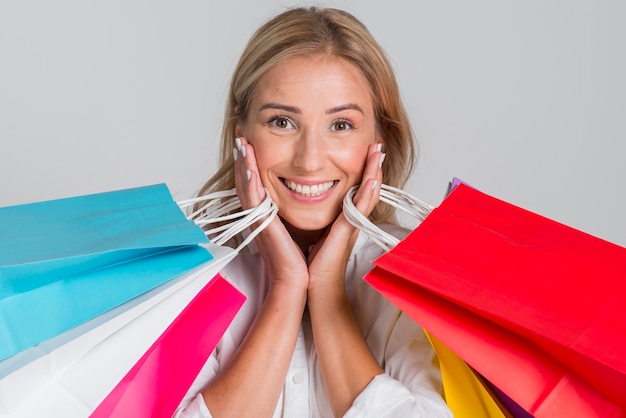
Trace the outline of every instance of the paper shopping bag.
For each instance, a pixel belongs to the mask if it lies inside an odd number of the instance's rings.
[[[599,239],[492,197],[461,184],[411,233],[391,250],[374,262],[376,267],[366,276],[366,280],[462,358],[473,368],[527,411],[538,417],[561,416],[620,417],[626,413],[626,327],[626,307],[622,302],[626,289],[626,249]]]
[[[219,248],[214,252],[216,259],[161,286],[127,303],[130,307],[122,305],[109,312],[107,320],[93,326],[88,323],[80,325],[89,329],[76,336],[78,328],[67,331],[72,336],[65,339],[63,334],[54,338],[64,340],[60,343],[50,340],[31,350],[45,351],[47,343],[52,343],[52,348],[47,352],[11,371],[0,380],[0,417],[48,417],[89,416],[126,376],[194,298],[206,285],[208,294],[217,291],[233,306],[228,305],[223,312],[219,312],[224,306],[210,306],[205,308],[218,313],[216,327],[211,329],[210,319],[206,318],[208,327],[196,330],[200,332],[215,332],[214,337],[227,322],[225,317],[236,312],[240,299],[239,292],[219,290],[225,286],[212,287],[213,278],[222,267],[231,260],[235,253],[226,249],[221,255]],[[91,321],[99,321],[99,316]]]
[[[213,255],[198,244],[209,242],[200,227],[189,221],[169,193],[165,184],[138,188],[0,208],[0,340],[0,361],[70,329],[161,284],[211,259]]]
[[[192,271],[177,277],[64,333],[0,362],[0,417],[46,417],[88,416],[107,398],[108,407],[118,408],[117,403],[128,405],[126,391],[135,395],[144,390],[135,383],[150,381],[144,377],[154,373],[171,373],[171,362],[164,370],[154,356],[163,352],[172,353],[167,342],[177,333],[181,323],[189,323],[188,312],[171,327],[172,322],[209,281],[270,223],[278,211],[268,194],[259,206],[242,211],[235,189],[213,193],[178,203],[181,208],[200,202],[200,209],[187,216],[206,229],[202,232],[211,237],[211,243],[199,245],[214,257]],[[221,329],[226,326],[225,315],[234,315],[240,303],[240,295],[227,286],[228,293],[223,292],[224,284],[206,291],[214,296],[217,289],[222,298],[219,303],[230,302],[225,305],[202,306],[202,313],[209,312],[216,317],[214,322],[207,318],[207,327],[199,329],[187,339],[197,342],[201,333],[213,340],[223,333]],[[143,405],[156,413],[169,407],[202,357],[198,353],[176,363],[185,366],[184,379],[175,381],[175,386],[158,386],[167,393],[162,399],[169,399],[167,404]],[[234,248],[223,245],[250,228],[249,234]],[[206,354],[211,345],[203,345],[202,356]]]
[[[552,357],[544,354],[539,348],[523,338],[475,315],[444,299],[439,298],[417,286],[411,289],[394,275],[384,270],[379,270],[367,279],[392,302],[434,335],[439,335],[446,346],[493,383],[501,386],[503,391],[526,411],[537,417],[564,416],[605,417],[621,417],[623,407],[600,393],[587,382],[569,371],[567,367]]]
[[[92,414],[91,418],[124,418],[130,416],[138,418],[167,418],[171,417],[228,326],[245,300],[244,296],[218,274],[191,302],[124,377]]]
[[[492,394],[493,390],[489,387],[487,382],[483,382],[467,364],[464,360],[459,357],[432,335],[425,331],[429,341],[435,352],[441,373],[445,400],[455,418],[473,418],[477,417],[490,418],[512,418],[513,416],[505,405],[501,402],[499,397]]]

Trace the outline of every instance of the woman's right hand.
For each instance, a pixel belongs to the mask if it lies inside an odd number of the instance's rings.
[[[255,238],[255,242],[263,259],[271,281],[270,285],[283,284],[290,286],[301,286],[303,293],[308,289],[309,277],[307,263],[303,253],[290,236],[280,218],[276,216],[272,222]],[[235,161],[235,182],[237,194],[244,209],[248,209],[259,205],[265,197],[266,192],[259,176],[254,149],[244,137],[236,139],[237,147],[233,150]]]
[[[308,281],[307,266],[303,255],[279,218],[275,217],[260,234],[255,237],[255,242],[263,259],[269,278],[269,289],[251,324],[228,365],[220,364],[220,372],[202,389],[202,395],[213,416],[272,416],[283,388],[298,336],[302,317],[306,304]],[[259,205],[266,195],[259,174],[253,147],[242,137],[234,151],[235,186],[242,208],[249,209]],[[264,272],[259,272],[258,276],[262,277]]]

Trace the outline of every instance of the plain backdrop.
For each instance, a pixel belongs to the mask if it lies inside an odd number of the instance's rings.
[[[441,202],[450,179],[455,176],[490,194],[599,237],[626,247],[626,24],[626,2],[606,0],[463,1],[347,0],[315,3],[347,9],[363,21],[386,50],[393,63],[421,150],[418,167],[407,189],[433,206]],[[164,182],[177,200],[192,196],[216,168],[218,139],[229,76],[249,36],[266,19],[288,6],[315,4],[289,1],[172,1],[136,0],[88,1],[0,0],[0,206],[113,190]]]

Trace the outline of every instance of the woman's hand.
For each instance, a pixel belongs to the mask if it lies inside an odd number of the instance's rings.
[[[270,286],[278,283],[290,286],[301,286],[304,292],[308,286],[309,276],[306,260],[302,252],[295,243],[279,218],[275,217],[273,221],[255,238],[255,242],[263,259],[271,281]],[[233,151],[235,159],[235,183],[238,196],[244,209],[248,209],[259,205],[265,197],[265,191],[259,177],[254,149],[245,138],[238,138],[236,142],[237,146]]]
[[[201,392],[212,416],[272,416],[280,397],[295,347],[306,302],[308,279],[306,260],[277,216],[263,231],[254,238],[270,278],[269,289],[257,314],[243,341],[229,364],[221,369],[219,373]],[[235,162],[235,183],[238,196],[244,209],[249,209],[261,203],[266,195],[260,180],[253,147],[242,137],[233,151]]]
[[[357,231],[345,218],[342,212],[330,228],[327,234],[314,248],[310,255],[309,284],[307,299],[315,344],[321,372],[333,411],[336,416],[342,416],[350,407],[355,399],[376,375],[383,374],[383,370],[371,353],[352,310],[345,291],[345,272],[348,259],[357,237]],[[360,212],[368,217],[378,201],[382,176],[381,166],[384,157],[379,144],[370,146],[361,185],[354,198],[355,205]]]
[[[314,246],[309,255],[309,288],[327,284],[332,284],[343,287],[346,265],[359,231],[348,222],[342,211],[328,230],[324,237]],[[355,206],[363,215],[368,216],[372,212],[379,200],[380,187],[382,182],[382,165],[385,155],[381,150],[381,144],[374,144],[369,147],[361,185],[354,197]]]

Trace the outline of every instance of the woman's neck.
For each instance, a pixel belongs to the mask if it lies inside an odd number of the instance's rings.
[[[309,254],[309,248],[314,245],[321,240],[325,233],[327,228],[320,230],[304,230],[298,229],[294,227],[288,223],[283,219],[281,219],[290,235],[294,241],[298,246],[307,258]]]

